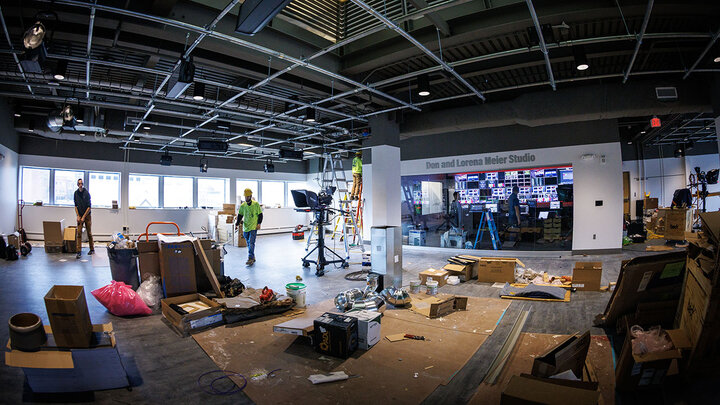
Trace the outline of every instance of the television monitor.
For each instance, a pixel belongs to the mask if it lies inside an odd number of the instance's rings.
[[[467,189],[478,189],[479,187],[479,182],[477,181],[467,181],[466,186]]]
[[[572,169],[568,169],[570,170],[561,170],[560,173],[559,183],[562,184],[572,184],[573,180],[573,173]]]
[[[545,184],[546,186],[551,185],[556,185],[558,184],[558,180],[557,177],[545,177]]]
[[[538,219],[548,219],[549,212],[547,211],[542,211],[538,213]]]
[[[456,182],[465,181],[467,180],[467,174],[457,174],[459,175],[455,175],[455,180]]]
[[[519,206],[520,210],[520,213],[525,215],[529,214],[529,206],[527,205],[521,205]]]
[[[482,181],[485,180],[486,180],[486,174],[484,173],[479,173],[478,176],[478,180]]]
[[[503,182],[504,182],[505,178],[505,172],[499,171],[501,172],[497,172],[497,177],[498,181]]]
[[[560,209],[560,202],[558,201],[551,201],[550,204],[550,209]]]
[[[493,213],[497,213],[498,211],[498,205],[497,203],[493,203],[491,204],[487,204],[485,205],[486,209]]]
[[[479,181],[479,174],[475,173],[471,174],[467,174],[467,181]]]
[[[558,200],[564,202],[572,202],[573,200],[573,186],[571,185],[562,185],[557,187],[557,192]]]
[[[546,169],[544,172],[544,177],[557,177],[557,170],[555,169]]]

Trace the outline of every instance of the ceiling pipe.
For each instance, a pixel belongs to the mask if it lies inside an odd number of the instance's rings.
[[[635,61],[637,56],[645,34],[652,10],[654,4],[654,0],[649,0],[647,6],[640,32],[636,38],[636,42],[633,54],[629,63],[628,67],[625,72],[623,78],[623,84],[626,83],[631,72]]]
[[[415,110],[419,110],[419,108],[383,92],[336,73],[309,63],[306,60],[297,58],[239,38],[209,30],[192,24],[170,19],[103,5],[93,5],[99,10],[111,13],[128,16],[144,20],[158,23],[188,31],[199,33],[207,33],[207,36],[218,39],[283,60],[289,63],[295,63],[309,70],[315,71],[320,74],[373,93],[379,96],[407,107]],[[89,4],[75,0],[52,0],[53,4],[58,4],[86,8],[90,6]]]
[[[86,51],[86,55],[88,59],[86,63],[86,98],[90,97],[89,87],[90,85],[90,73],[91,67],[90,63],[91,55],[91,46],[92,42],[96,10],[93,6],[91,9],[89,24]],[[97,0],[95,0],[96,4]]]
[[[710,50],[714,44],[720,36],[720,29],[712,36],[710,41],[703,51],[683,77],[683,80],[687,79],[699,64],[705,56]]]
[[[30,93],[34,95],[34,91],[30,85],[28,79],[17,55],[15,52],[13,44],[9,33],[7,27],[2,10],[2,6],[0,6],[0,21],[2,24],[5,36],[14,59],[21,75],[24,80],[27,84],[27,87]]]
[[[549,57],[549,54],[539,22],[532,0],[526,0],[527,5],[533,21],[538,37],[539,45],[544,57],[549,82],[551,86],[554,91],[556,90],[556,84]]]
[[[402,29],[396,24],[374,9],[361,0],[351,0],[352,2],[372,15],[392,30],[393,30],[403,37],[433,60],[445,70],[456,78],[461,83],[483,101],[485,101],[485,98],[481,92],[466,80],[449,65],[443,60],[408,33]]]

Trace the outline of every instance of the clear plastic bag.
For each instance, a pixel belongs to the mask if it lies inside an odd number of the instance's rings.
[[[112,281],[109,285],[102,287],[91,292],[94,297],[113,314],[119,316],[142,315],[150,315],[152,311],[131,287],[122,282]]]
[[[646,331],[638,325],[634,325],[630,329],[631,336],[633,337],[632,343],[632,350],[633,354],[641,355],[643,354],[661,352],[669,350],[674,347],[666,332],[659,326],[655,326]]]
[[[128,247],[127,245],[128,241],[124,236],[122,233],[118,232],[112,235],[112,241],[110,245],[117,249],[124,249]]]
[[[163,292],[160,280],[160,278],[156,276],[150,276],[148,279],[142,282],[136,292],[147,306],[151,308],[154,308],[158,306],[163,296]]]

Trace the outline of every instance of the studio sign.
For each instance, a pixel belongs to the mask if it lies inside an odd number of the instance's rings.
[[[491,156],[475,159],[453,159],[445,161],[439,161],[426,162],[426,169],[457,168],[497,165],[503,165],[507,164],[532,162],[536,160],[535,154],[526,153],[523,155],[512,154]]]

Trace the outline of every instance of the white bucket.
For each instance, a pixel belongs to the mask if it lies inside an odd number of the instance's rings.
[[[410,283],[410,293],[414,293],[416,294],[420,292],[420,280],[411,280]]]
[[[427,288],[427,294],[430,295],[436,295],[438,291],[438,282],[434,280],[427,280],[426,284]]]
[[[301,308],[306,306],[306,286],[301,283],[288,283],[286,286],[286,291],[287,295],[295,301],[297,307],[301,307]]]

